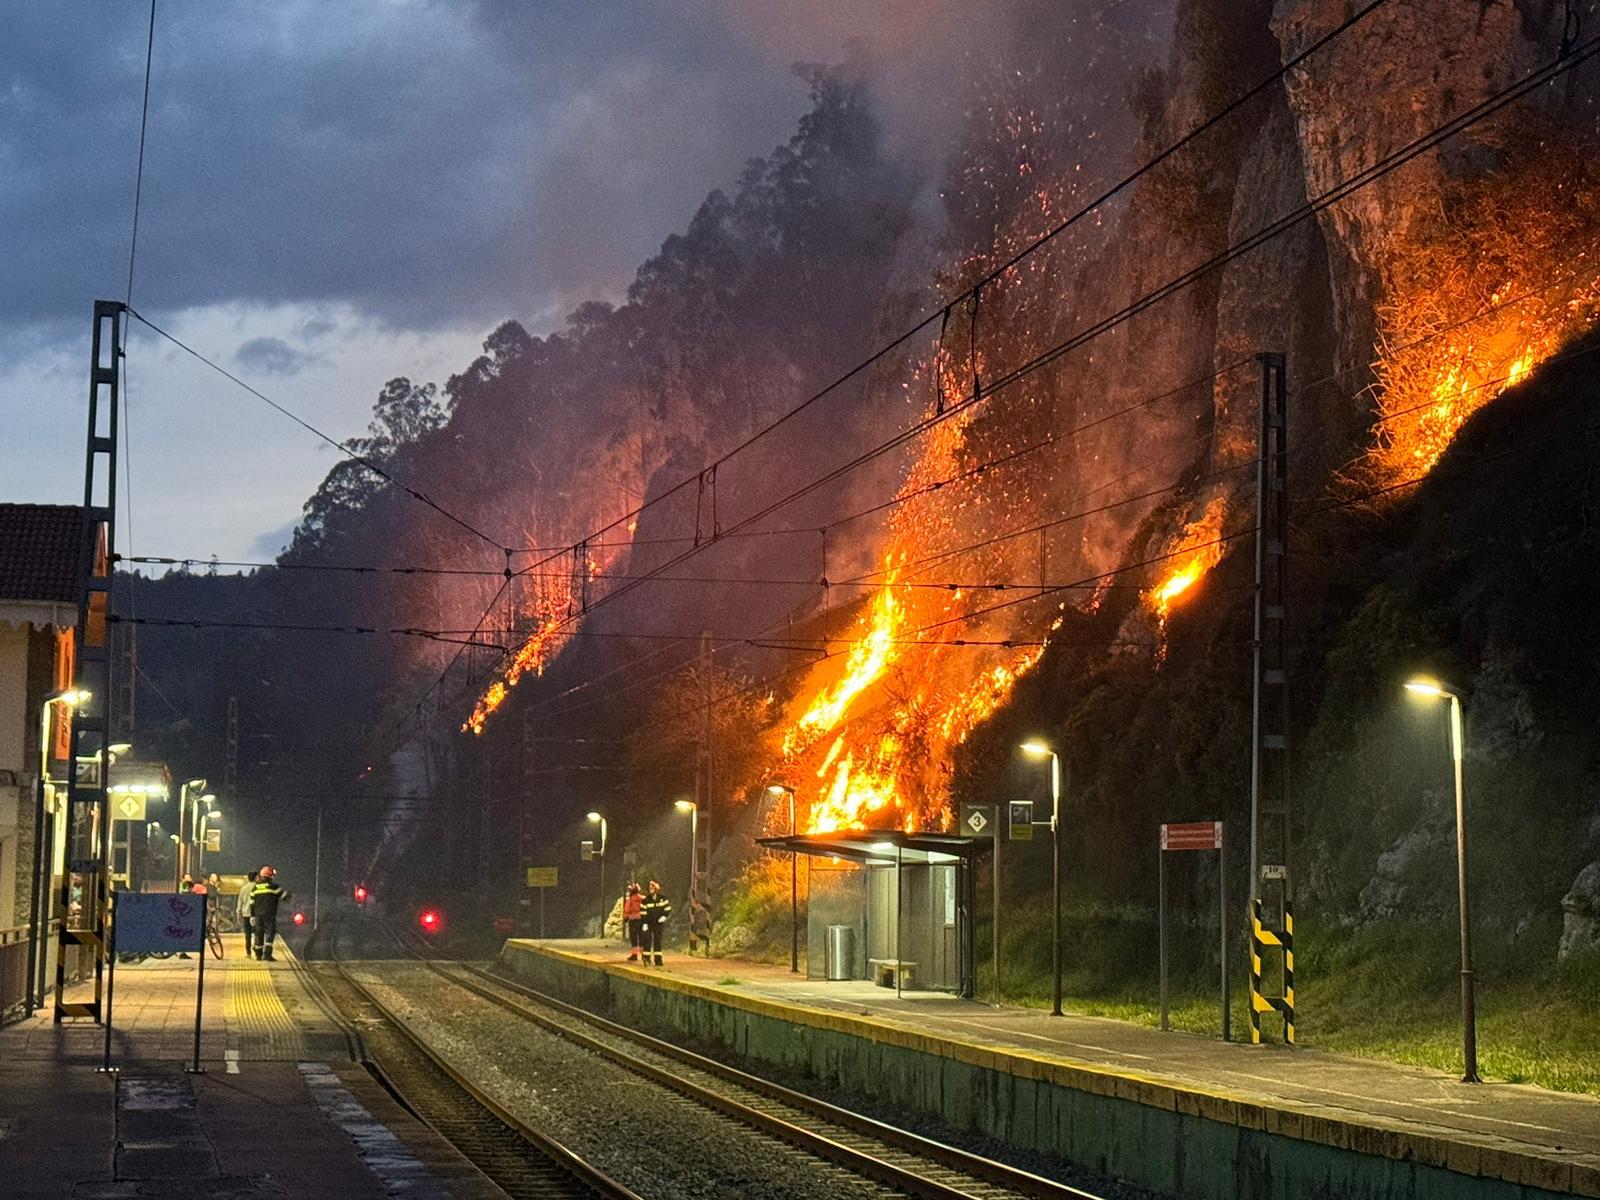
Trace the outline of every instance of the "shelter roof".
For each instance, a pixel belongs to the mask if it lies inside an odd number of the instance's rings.
[[[949,863],[964,859],[973,859],[990,852],[991,839],[939,832],[922,832],[895,830],[856,831],[758,838],[759,845],[780,852],[844,858],[863,863],[906,864]]]

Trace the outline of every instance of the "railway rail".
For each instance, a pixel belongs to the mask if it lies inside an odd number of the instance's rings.
[[[415,947],[396,936],[395,941],[436,974],[476,996],[724,1116],[778,1138],[807,1153],[919,1200],[1106,1200],[1101,1196],[908,1131],[775,1083],[598,1016],[472,964],[438,959],[428,946]]]
[[[311,990],[343,1030],[355,1055],[407,1109],[440,1135],[514,1200],[641,1200],[638,1194],[495,1100],[425,1042],[412,1027],[351,973],[339,951],[337,926],[330,944],[332,975],[307,971],[314,984]],[[360,1023],[347,1014],[364,1012]]]

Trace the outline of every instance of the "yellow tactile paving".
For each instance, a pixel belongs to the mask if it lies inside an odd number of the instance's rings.
[[[225,1022],[229,1032],[230,1048],[237,1049],[245,1059],[283,1059],[304,1057],[306,1053],[304,1039],[298,1025],[290,1016],[272,980],[276,970],[266,963],[246,960],[229,964],[224,1004]]]

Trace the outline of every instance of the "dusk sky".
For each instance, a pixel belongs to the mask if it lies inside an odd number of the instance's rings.
[[[787,139],[807,99],[793,62],[841,59],[850,45],[881,46],[907,15],[904,2],[880,5],[866,18],[847,2],[770,6],[730,0],[671,0],[610,4],[358,0],[333,7],[304,0],[254,6],[167,1],[157,8],[142,208],[132,303],[141,313],[340,439],[360,433],[382,382],[397,375],[440,382],[470,363],[485,333],[509,317],[540,334],[586,298],[619,298],[636,265],[685,222],[708,190],[733,183],[744,161]],[[0,251],[5,256],[0,304],[0,392],[10,419],[1,500],[80,500],[91,302],[125,297],[148,10],[142,3],[53,6],[8,2],[0,60]],[[276,553],[335,453],[243,391],[132,321],[128,356],[131,520],[118,533],[124,553],[255,559]],[[931,75],[935,53],[913,36],[898,60]],[[917,6],[926,19],[954,5]]]

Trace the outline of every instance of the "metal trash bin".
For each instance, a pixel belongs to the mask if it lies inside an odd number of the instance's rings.
[[[850,925],[830,925],[826,927],[825,952],[825,977],[829,982],[853,979],[854,945],[854,927]]]

